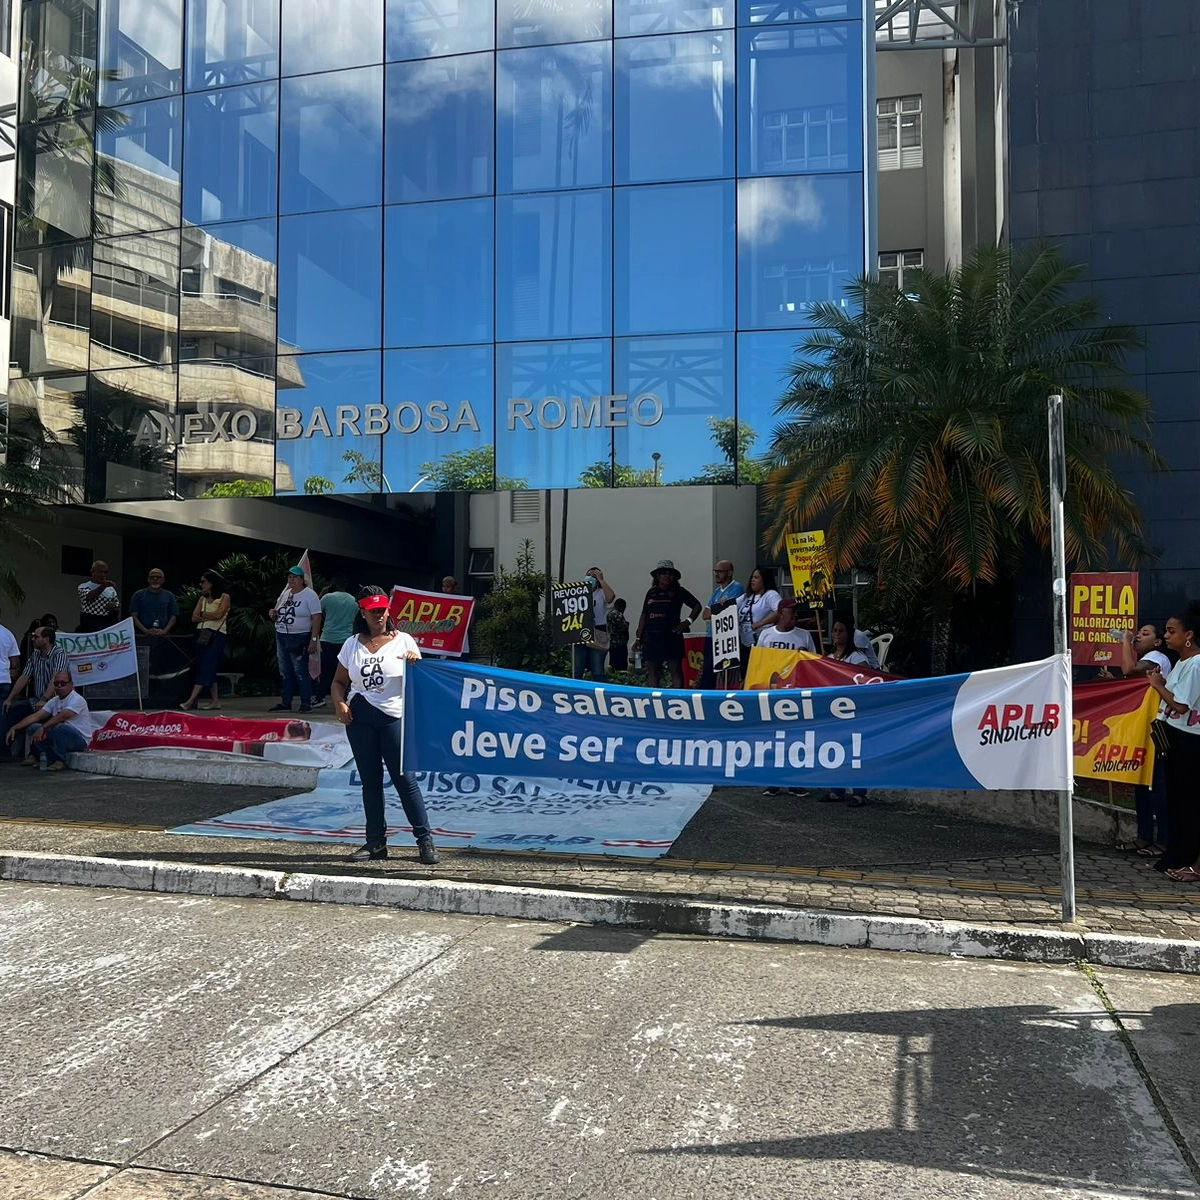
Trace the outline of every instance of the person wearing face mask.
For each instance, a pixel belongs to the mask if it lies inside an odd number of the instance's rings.
[[[598,566],[588,568],[586,576],[591,582],[593,590],[593,615],[595,636],[590,643],[576,643],[573,647],[573,674],[575,679],[583,679],[589,670],[594,681],[603,682],[607,678],[605,662],[611,643],[607,624],[609,607],[615,600],[615,593]]]

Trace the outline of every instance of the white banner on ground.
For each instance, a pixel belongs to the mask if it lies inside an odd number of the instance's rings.
[[[435,839],[447,847],[654,858],[663,856],[712,791],[709,786],[672,783],[537,779],[457,773],[413,773],[424,798]],[[360,778],[354,768],[321,770],[316,790],[174,828],[171,833],[353,844],[365,837]],[[384,792],[389,835],[401,846],[409,829],[397,794],[389,785]]]
[[[713,660],[714,669],[719,670],[731,663],[737,664],[740,660],[740,642],[736,604],[731,604],[720,612],[712,616]]]
[[[134,675],[137,670],[134,627],[132,617],[102,630],[85,633],[57,633],[56,643],[68,656],[75,685],[85,686]]]

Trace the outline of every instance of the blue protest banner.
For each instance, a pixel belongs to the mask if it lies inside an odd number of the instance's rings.
[[[876,685],[745,692],[676,691],[593,684],[469,664],[424,660],[412,669],[405,763],[412,770],[518,774],[526,777],[571,776],[637,781],[659,779],[698,784],[826,787],[1005,788],[1056,790],[1066,787],[1068,670],[1058,657],[998,670]]]

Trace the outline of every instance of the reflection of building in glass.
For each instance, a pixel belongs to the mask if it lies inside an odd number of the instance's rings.
[[[865,0],[696,4],[691,0],[594,0],[566,5],[460,0],[371,0],[336,6],[309,0],[29,0],[25,3],[15,400],[68,449],[88,500],[243,494],[405,493],[411,489],[625,485],[653,469],[656,483],[694,481],[714,463],[735,480],[743,469],[737,423],[756,431],[761,455],[790,346],[814,302],[834,299],[865,264],[867,91]],[[741,358],[774,366],[741,371]]]

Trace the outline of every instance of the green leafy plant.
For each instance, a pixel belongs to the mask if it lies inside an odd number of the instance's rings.
[[[536,569],[533,542],[526,538],[517,556],[514,570],[499,569],[492,590],[480,601],[479,612],[472,626],[472,644],[490,657],[494,664],[506,668],[552,674],[557,667],[561,670],[564,654],[552,645],[544,610],[544,602],[547,579],[545,572]]]

